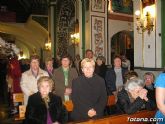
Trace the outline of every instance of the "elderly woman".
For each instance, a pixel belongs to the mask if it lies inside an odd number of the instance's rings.
[[[152,103],[153,107],[156,107],[155,90],[154,85],[154,81],[155,77],[153,73],[151,72],[146,72],[144,75],[144,81],[145,85],[144,88],[148,91],[147,96],[149,100],[150,98],[150,100]]]
[[[134,79],[130,79],[125,85],[124,88],[120,91],[119,91],[117,96],[118,98],[117,103],[117,107],[118,107],[120,112],[123,113],[132,114],[142,109],[152,109],[151,107],[151,103],[149,101],[147,97],[147,90],[143,88],[144,84],[143,81],[137,78],[132,78]]]
[[[95,63],[93,59],[86,58],[82,60],[81,65],[82,70],[84,74],[73,80],[72,87],[72,99],[74,107],[72,112],[71,115],[71,116],[74,122],[75,121],[80,120],[78,121],[86,120],[92,118],[99,118],[103,116],[104,108],[105,108],[107,99],[106,90],[104,79],[103,79],[99,76],[95,74],[94,75]]]
[[[37,82],[38,92],[34,94],[29,97],[28,104],[26,109],[25,118],[25,124],[62,124],[66,123],[67,119],[67,113],[64,106],[63,106],[61,98],[57,96],[52,93],[51,92],[53,84],[53,83],[52,79],[47,76],[42,76],[44,77],[40,77]]]

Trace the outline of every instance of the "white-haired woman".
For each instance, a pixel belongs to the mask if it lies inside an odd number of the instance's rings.
[[[29,97],[27,106],[25,116],[25,124],[62,124],[66,123],[67,119],[67,112],[64,106],[63,105],[61,98],[57,96],[52,93],[51,92],[53,85],[54,84],[52,79],[51,78],[47,76],[42,76],[44,77],[40,77],[37,82],[38,91],[39,92],[35,93]]]
[[[94,73],[95,65],[95,63],[93,59],[86,58],[81,61],[81,66],[83,73],[84,74],[80,76],[74,80],[73,79],[72,88],[72,99],[74,106],[73,111],[71,114],[72,120],[75,121],[79,121],[86,120],[92,118],[99,118],[103,116],[104,108],[105,108],[107,99],[106,90],[104,79]]]
[[[152,109],[151,106],[151,104],[148,98],[147,97],[147,90],[143,88],[144,86],[144,84],[142,80],[138,78],[134,78],[130,80],[124,85],[124,88],[120,91],[119,91],[117,96],[118,98],[117,103],[117,107],[118,107],[120,112],[123,113],[132,114],[142,109]]]

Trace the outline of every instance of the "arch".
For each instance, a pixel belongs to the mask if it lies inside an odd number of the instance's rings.
[[[47,39],[48,35],[48,31],[45,29],[38,23],[34,21],[30,18],[29,19],[27,22],[28,23],[6,23],[0,22],[0,32],[1,32],[13,35],[15,37],[15,41],[16,45],[18,45],[21,49],[21,45],[24,49],[25,48],[26,53],[28,56],[32,53],[34,48],[37,49],[37,54],[40,54],[40,49],[44,47],[45,40]]]
[[[121,31],[120,31],[113,35],[111,39],[111,46],[109,46],[111,49],[112,50],[108,52],[111,52],[109,53],[111,56],[111,64],[113,59],[113,58],[115,55],[119,55],[123,54],[127,56],[126,57],[131,61],[131,64],[133,69],[134,61],[134,46],[133,35],[133,31],[123,30]]]

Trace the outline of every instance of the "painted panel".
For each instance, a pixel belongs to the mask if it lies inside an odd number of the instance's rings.
[[[133,4],[132,0],[112,0],[112,11],[114,12],[128,14],[133,14]]]
[[[105,0],[92,0],[91,9],[92,12],[100,12],[104,13],[105,11]]]
[[[94,53],[95,58],[96,57],[100,55],[104,55],[104,49],[105,35],[104,36],[105,32],[105,19],[104,17],[96,16],[92,16],[91,19],[92,23],[91,26],[92,42],[92,49]]]

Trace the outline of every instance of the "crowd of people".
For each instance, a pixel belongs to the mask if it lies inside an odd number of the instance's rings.
[[[155,81],[155,75],[151,72],[146,72],[141,80],[135,71],[130,70],[130,62],[123,56],[115,56],[113,59],[112,67],[110,68],[107,67],[105,57],[99,55],[94,61],[94,56],[92,50],[86,50],[85,58],[81,60],[79,55],[75,56],[77,57],[73,61],[69,55],[63,55],[60,60],[55,62],[51,57],[45,59],[45,67],[41,69],[40,60],[37,55],[32,55],[29,61],[22,61],[21,67],[19,65],[20,63],[17,58],[11,59],[9,63],[8,68],[7,78],[9,90],[11,94],[21,92],[24,94],[24,104],[26,107],[25,119],[24,123],[27,124],[33,123],[40,124],[63,124],[69,121],[84,121],[89,119],[93,119],[100,118],[108,114],[124,114],[122,113],[132,114],[143,109],[152,110],[158,108],[159,110],[154,117],[161,118],[165,118],[165,72],[161,73]],[[64,104],[62,104],[67,101],[72,101],[74,107],[72,112],[68,112]],[[107,107],[108,96],[112,96],[111,95],[115,96],[115,105]],[[115,111],[111,111],[114,107],[115,107]]]

